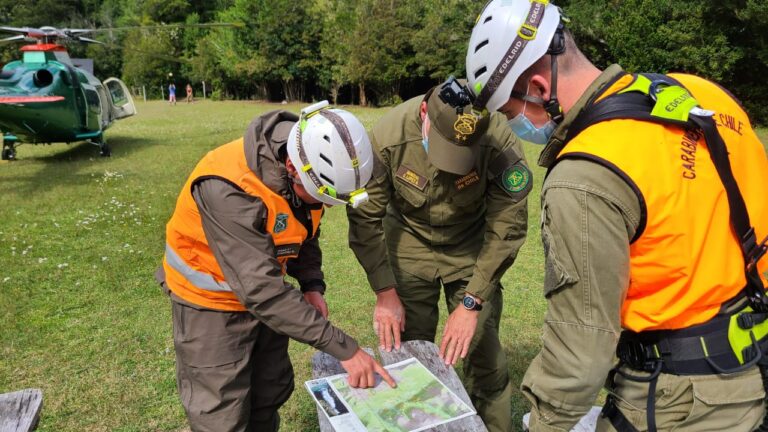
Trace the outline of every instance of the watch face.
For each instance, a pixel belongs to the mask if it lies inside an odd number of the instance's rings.
[[[465,296],[463,299],[463,304],[465,308],[470,309],[470,310],[474,308],[476,303],[474,299],[471,297]]]

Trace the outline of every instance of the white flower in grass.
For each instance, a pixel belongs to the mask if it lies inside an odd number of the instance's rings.
[[[70,265],[67,263],[60,263],[62,264],[58,264],[57,267],[58,268],[60,269],[68,267]]]
[[[107,261],[108,259],[108,257],[106,256],[102,256],[101,259],[103,261]]]
[[[10,280],[12,278],[8,277],[6,277],[3,279],[3,283],[4,283]]]

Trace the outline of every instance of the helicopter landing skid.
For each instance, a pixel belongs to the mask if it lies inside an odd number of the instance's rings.
[[[16,159],[15,141],[3,140],[3,144],[2,155],[1,160],[7,160],[11,161]]]
[[[100,151],[100,156],[105,157],[111,157],[111,150],[102,135],[93,140],[89,140],[88,143],[99,147]]]

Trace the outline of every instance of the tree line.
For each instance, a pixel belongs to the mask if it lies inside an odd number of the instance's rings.
[[[307,101],[326,98],[342,104],[389,105],[421,93],[450,75],[463,76],[466,45],[475,19],[486,1],[456,0],[39,0],[35,1],[0,0],[0,23],[13,26],[102,27],[146,26],[167,23],[196,24],[218,22],[237,23],[235,28],[172,28],[157,30],[140,29],[99,33],[106,46],[71,47],[72,56],[93,57],[98,77],[121,76],[129,86],[160,88],[173,79],[177,85],[205,81],[219,98]],[[768,2],[762,0],[563,0],[556,2],[572,20],[569,25],[583,51],[600,68],[619,62],[628,71],[694,73],[717,81],[739,97],[757,122],[768,123],[768,83],[761,78],[768,76]],[[0,52],[3,62],[18,57],[18,53],[6,46]]]

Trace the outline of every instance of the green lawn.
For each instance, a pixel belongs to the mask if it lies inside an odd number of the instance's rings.
[[[112,158],[99,158],[97,148],[87,145],[20,146],[17,162],[0,164],[0,393],[31,387],[42,388],[45,400],[40,431],[181,431],[187,426],[176,392],[169,302],[151,277],[163,254],[164,226],[173,209],[178,191],[199,158],[207,151],[241,135],[250,119],[263,112],[284,106],[242,102],[181,104],[172,107],[160,102],[140,103],[138,116],[117,124],[106,134],[114,152]],[[539,233],[538,193],[544,172],[534,168],[536,186],[531,194],[529,239],[511,270],[504,277],[506,311],[502,323],[502,340],[510,361],[510,371],[516,386],[539,347],[539,334],[545,306],[541,293],[543,265]],[[367,346],[376,346],[370,322],[374,299],[367,286],[364,274],[346,245],[346,222],[342,208],[329,210],[322,237],[331,318]],[[292,343],[291,354],[297,374],[297,391],[281,413],[285,431],[317,431],[314,405],[301,384],[309,377],[312,348]],[[369,127],[384,110],[351,108]],[[512,408],[518,420],[526,405],[518,392]],[[532,166],[540,149],[530,146],[525,149]],[[768,142],[768,133],[762,131],[763,142]],[[286,106],[297,112],[298,105]]]

